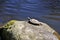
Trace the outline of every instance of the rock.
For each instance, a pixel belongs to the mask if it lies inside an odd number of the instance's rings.
[[[0,39],[1,40],[1,36]]]
[[[54,35],[53,34],[53,33],[45,29],[44,29],[40,27],[46,26],[44,24],[41,26],[39,24],[39,26],[31,24],[26,21],[10,21],[12,22],[8,22],[8,28],[7,26],[3,26],[6,28],[3,30],[3,34],[1,35],[3,35],[3,39],[6,40],[58,40],[58,38]],[[14,24],[9,24],[12,23]],[[7,25],[7,24],[6,23],[6,25]]]

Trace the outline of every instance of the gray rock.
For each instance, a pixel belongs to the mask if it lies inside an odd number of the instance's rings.
[[[1,40],[1,36],[0,39]]]
[[[41,25],[37,26],[39,25],[34,25],[29,23],[26,21],[15,21],[13,25],[9,25],[9,28],[8,29],[4,29],[3,34],[4,37],[2,38],[5,38],[7,40],[58,40],[56,36],[54,35],[53,34],[51,31],[49,31],[48,27],[46,31],[46,28],[44,30],[43,26],[45,27],[47,26],[45,24],[41,22],[43,25]]]

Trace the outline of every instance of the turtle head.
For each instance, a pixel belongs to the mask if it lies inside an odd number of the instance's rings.
[[[32,19],[30,18],[32,17],[28,17],[28,20]]]

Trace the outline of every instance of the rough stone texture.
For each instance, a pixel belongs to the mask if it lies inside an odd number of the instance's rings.
[[[1,40],[1,36],[0,39]]]
[[[38,26],[38,25],[29,24],[27,21],[15,21],[14,24],[10,25],[9,25],[8,29],[4,29],[3,34],[3,38],[5,38],[5,40],[58,40],[56,36],[54,35],[53,34],[50,30],[53,30],[51,29],[48,30],[48,28],[43,28],[46,27],[47,27],[44,23],[40,22],[43,24]],[[44,26],[45,27],[43,27],[43,26]]]

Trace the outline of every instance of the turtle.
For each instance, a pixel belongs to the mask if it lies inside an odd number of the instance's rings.
[[[40,23],[41,22],[36,19],[28,17],[28,22],[35,25],[43,25]]]

